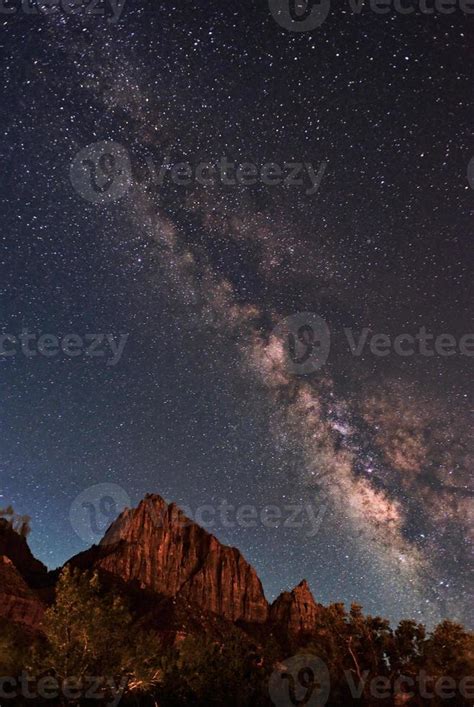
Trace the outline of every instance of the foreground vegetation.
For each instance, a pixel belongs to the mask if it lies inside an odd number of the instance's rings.
[[[317,655],[329,670],[331,689],[327,705],[432,705],[473,705],[473,681],[466,678],[473,674],[474,638],[457,624],[445,620],[429,635],[423,626],[413,621],[403,621],[394,631],[385,619],[363,615],[360,607],[354,604],[348,613],[340,603],[321,610],[319,625],[314,633],[291,640],[271,633],[251,637],[231,625],[218,638],[204,631],[198,635],[182,635],[180,640],[171,644],[144,619],[133,615],[123,597],[101,587],[98,576],[65,569],[58,582],[55,604],[46,612],[43,635],[26,635],[17,627],[3,623],[0,635],[0,675],[11,678],[2,682],[0,704],[107,704],[212,707],[222,705],[240,707],[272,704],[268,688],[270,675],[284,658],[299,653]],[[408,698],[406,677],[413,681],[412,696]],[[379,686],[390,685],[386,696],[381,699]],[[293,697],[287,704],[307,704]],[[454,697],[446,698],[450,690],[454,690]],[[395,689],[396,679],[404,678]]]

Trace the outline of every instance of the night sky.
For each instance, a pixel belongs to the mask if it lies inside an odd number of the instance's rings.
[[[180,3],[127,0],[118,23],[101,16],[70,16],[64,12],[0,15],[3,90],[0,106],[1,199],[0,304],[2,334],[18,338],[23,332],[56,336],[129,335],[118,361],[104,343],[95,353],[28,355],[5,337],[1,365],[0,452],[0,503],[32,516],[31,549],[53,568],[90,543],[84,528],[98,534],[126,502],[135,505],[149,491],[188,508],[254,505],[259,515],[269,504],[280,508],[282,521],[246,527],[218,516],[211,530],[223,542],[237,546],[259,573],[269,600],[307,578],[318,602],[359,601],[369,613],[433,623],[447,616],[470,624],[469,541],[474,511],[469,483],[473,455],[470,410],[473,358],[459,351],[459,342],[472,332],[472,225],[474,197],[472,94],[473,14],[377,14],[368,8],[357,16],[336,2],[320,27],[298,32],[281,27],[265,2],[187,0]],[[236,164],[307,163],[323,173],[315,194],[307,171],[302,184],[177,183],[169,175],[159,184],[150,165],[217,163],[222,158]],[[448,333],[457,343],[453,354],[376,355],[369,347],[372,334],[415,335],[423,328],[435,336]],[[298,322],[293,341],[300,354],[306,345],[300,328],[317,315],[326,321],[331,344],[328,356],[303,372],[293,365],[285,324]],[[356,342],[365,326],[371,331],[361,356],[352,355],[345,330],[350,329]],[[289,506],[302,506],[305,522],[287,523]],[[313,529],[307,507],[322,521]],[[93,175],[99,198],[89,198]]]

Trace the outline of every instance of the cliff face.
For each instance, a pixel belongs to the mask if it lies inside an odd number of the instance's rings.
[[[45,566],[34,558],[28,546],[26,539],[14,531],[5,519],[0,519],[0,616],[14,622],[22,624],[35,628],[39,627],[45,610],[45,606],[36,593],[34,589],[46,586],[48,582],[48,572]]]
[[[26,625],[35,628],[39,627],[44,613],[45,607],[39,599],[28,586],[22,576],[8,557],[0,555],[0,616],[14,622]]]
[[[35,559],[27,543],[26,539],[13,530],[5,520],[0,518],[0,556],[4,556],[10,559],[16,569],[30,587],[41,587],[48,583],[48,570],[39,560]]]
[[[216,538],[187,518],[174,504],[168,505],[158,495],[148,495],[136,509],[124,511],[108,530],[99,547],[82,554],[76,561],[83,567],[92,566],[107,572],[128,583],[135,582],[141,587],[169,597],[177,596],[233,621],[264,623],[268,616],[268,606],[259,577],[237,549],[222,545]]]
[[[290,592],[283,592],[269,608],[259,578],[237,549],[222,545],[215,537],[186,517],[176,505],[166,503],[159,495],[148,495],[137,508],[125,510],[108,530],[100,544],[73,558],[70,563],[84,570],[98,569],[120,583],[136,590],[148,590],[139,593],[139,597],[150,596],[151,606],[164,606],[163,600],[172,602],[194,615],[202,611],[209,616],[211,612],[222,620],[240,621],[246,624],[268,624],[291,635],[312,631],[316,624],[318,609],[307,583],[303,581]],[[38,627],[44,612],[43,598],[49,603],[52,599],[48,587],[54,580],[43,564],[34,558],[25,539],[12,530],[6,522],[0,520],[0,615],[13,621]]]
[[[317,620],[318,608],[306,580],[304,580],[290,592],[284,592],[277,598],[270,608],[270,618],[271,622],[276,624],[283,628],[290,634],[296,635],[302,632],[308,632],[314,630]]]

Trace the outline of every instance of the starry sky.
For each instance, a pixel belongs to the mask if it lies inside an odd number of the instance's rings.
[[[128,336],[120,359],[112,366],[106,355],[1,355],[0,503],[32,516],[31,548],[50,568],[89,545],[81,528],[92,504],[104,527],[127,500],[134,505],[149,491],[188,508],[253,505],[259,513],[268,506],[300,508],[305,522],[246,525],[217,518],[212,530],[221,541],[238,547],[259,573],[269,601],[306,577],[318,602],[359,601],[367,611],[396,621],[407,616],[432,625],[446,616],[471,625],[469,567],[473,513],[469,480],[473,454],[471,427],[472,356],[374,354],[368,344],[358,357],[351,352],[345,332],[414,336],[420,329],[460,339],[472,332],[472,223],[474,196],[468,177],[472,156],[472,18],[458,10],[451,15],[351,13],[346,3],[334,4],[323,24],[309,31],[290,31],[277,22],[266,2],[198,0],[161,3],[127,0],[118,23],[101,16],[75,16],[62,12],[1,15],[0,51],[3,81],[0,129],[2,211],[0,237],[2,334],[101,335]],[[224,157],[233,164],[307,163],[324,170],[316,193],[308,194],[310,184],[244,184],[153,179],[152,165],[216,163]],[[131,178],[120,196],[92,203],[75,179],[83,151],[111,143],[127,156]],[[331,336],[327,361],[304,375],[291,369],[281,323],[307,312],[323,318]],[[104,194],[119,173],[113,156],[80,173],[98,178]],[[308,509],[321,520],[314,533]]]

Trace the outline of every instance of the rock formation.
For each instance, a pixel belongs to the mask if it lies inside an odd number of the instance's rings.
[[[240,622],[242,626],[259,625],[263,630],[275,628],[289,636],[312,631],[316,624],[318,607],[305,580],[290,592],[285,592],[269,607],[264,595],[262,585],[255,571],[237,549],[223,545],[211,534],[186,517],[175,504],[167,504],[159,495],[149,495],[134,509],[126,509],[109,528],[100,544],[71,559],[70,564],[83,570],[98,570],[103,576],[124,589],[141,611],[157,617],[158,624],[168,625],[164,614],[173,606],[173,622],[178,621],[177,606],[186,615],[185,624],[191,624],[190,616],[201,616],[201,624],[222,621]],[[57,573],[50,573],[32,554],[24,537],[16,533],[6,522],[0,521],[0,615],[20,623],[38,625],[44,610],[44,604],[51,602]]]
[[[27,584],[31,587],[40,587],[45,586],[48,582],[48,570],[39,560],[35,559],[27,543],[26,539],[15,531],[5,519],[0,518],[0,555],[4,556],[10,559],[14,566],[21,575]]]
[[[148,495],[137,508],[124,511],[108,530],[99,546],[73,559],[73,563],[85,568],[92,566],[116,576],[127,583],[136,582],[142,587],[168,597],[179,596],[199,606],[233,621],[239,620],[252,623],[264,623],[268,615],[268,606],[259,577],[237,549],[222,545],[215,537],[187,518],[175,504],[167,504],[159,495]]]
[[[290,592],[285,592],[280,595],[270,607],[270,618],[271,622],[284,629],[287,633],[295,635],[304,632],[309,632],[314,629],[317,621],[318,607],[314,599],[307,582],[304,580]]]
[[[28,586],[22,576],[8,557],[2,555],[0,558],[0,617],[34,628],[39,627],[44,613],[45,607],[33,591]]]

